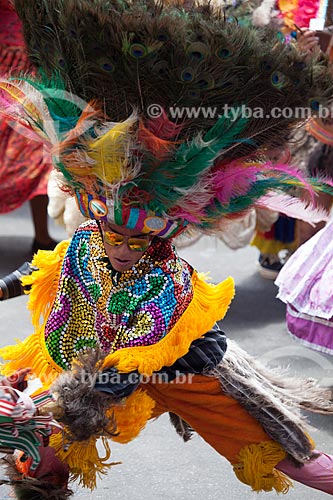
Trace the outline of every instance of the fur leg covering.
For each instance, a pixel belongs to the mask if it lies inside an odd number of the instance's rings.
[[[99,349],[91,349],[77,359],[72,366],[72,370],[63,372],[52,385],[51,390],[57,399],[58,406],[62,409],[63,415],[59,420],[65,425],[70,439],[77,441],[83,441],[94,435],[104,435],[110,437],[115,435],[116,427],[115,423],[105,415],[107,411],[116,401],[106,393],[98,391],[94,387],[97,378],[100,373],[100,369],[105,355]]]
[[[223,360],[216,368],[208,373],[219,379],[224,392],[236,399],[260,423],[267,434],[275,441],[280,444],[287,454],[301,464],[311,456],[313,446],[306,432],[306,419],[300,414],[302,409],[316,413],[333,414],[332,392],[319,387],[313,379],[305,379],[291,378],[278,371],[271,370],[267,368],[244,351],[233,341],[228,341],[228,348]]]

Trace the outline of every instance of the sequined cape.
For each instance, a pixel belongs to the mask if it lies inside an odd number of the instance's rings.
[[[112,269],[104,248],[101,234],[96,221],[87,221],[78,228],[70,242],[63,242],[52,252],[39,252],[32,264],[39,269],[24,279],[25,284],[31,285],[29,305],[37,331],[22,343],[1,349],[1,357],[10,361],[3,369],[4,373],[13,369],[16,365],[32,367],[38,376],[46,375],[51,379],[63,370],[71,367],[72,360],[87,348],[100,345],[107,354],[103,368],[113,366],[124,372],[135,370],[148,375],[170,365],[187,353],[192,342],[211,329],[216,321],[223,317],[234,295],[234,285],[232,277],[217,285],[206,283],[190,265],[178,256],[170,240],[155,238],[143,256],[129,271],[118,273]],[[42,325],[37,326],[40,317],[44,317]]]

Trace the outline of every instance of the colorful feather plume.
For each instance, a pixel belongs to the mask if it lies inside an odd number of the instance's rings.
[[[31,80],[26,77],[0,83],[1,112],[13,121],[20,122],[51,146],[54,162],[72,189],[88,193],[93,198],[142,209],[175,220],[183,220],[203,230],[213,230],[218,220],[244,211],[272,191],[287,192],[291,186],[300,185],[310,191],[323,188],[322,182],[311,183],[289,166],[266,163],[262,152],[285,144],[290,131],[300,120],[296,113],[273,115],[272,108],[293,110],[304,105],[315,115],[322,105],[329,103],[333,89],[332,70],[325,58],[306,61],[293,45],[286,45],[273,31],[241,26],[209,3],[194,5],[188,12],[178,5],[164,5],[153,0],[104,1],[72,0],[16,0],[15,5],[22,20],[30,57],[40,71],[40,78]]]

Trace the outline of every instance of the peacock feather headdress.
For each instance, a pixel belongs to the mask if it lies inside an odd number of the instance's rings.
[[[203,230],[214,230],[222,217],[229,217],[244,212],[259,199],[275,190],[287,191],[291,185],[306,183],[292,168],[263,161],[263,151],[283,147],[290,131],[301,119],[295,110],[306,108],[309,114],[315,114],[330,102],[332,91],[332,72],[325,57],[307,63],[292,44],[287,44],[273,31],[240,26],[237,21],[209,4],[198,4],[186,10],[180,5],[163,5],[157,1],[89,0],[16,0],[15,5],[24,25],[25,36],[31,60],[40,70],[40,78],[33,80],[27,77],[0,83],[3,115],[38,134],[50,146],[56,168],[62,172],[67,183],[76,194],[81,211],[86,215],[99,218],[105,217],[117,223],[169,237],[190,223]]]

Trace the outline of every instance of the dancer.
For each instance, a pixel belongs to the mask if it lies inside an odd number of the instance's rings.
[[[309,381],[282,381],[256,363],[231,341],[227,348],[223,333],[213,325],[224,316],[234,293],[231,277],[217,285],[207,284],[191,265],[178,257],[171,239],[191,226],[213,234],[222,218],[243,213],[257,202],[268,207],[272,190],[289,190],[290,184],[309,183],[288,167],[260,163],[260,151],[273,143],[285,143],[288,129],[297,123],[295,117],[267,120],[272,101],[275,106],[293,106],[329,93],[332,77],[326,63],[313,61],[300,75],[295,69],[302,58],[272,35],[263,34],[228,21],[209,5],[195,6],[186,13],[179,7],[161,8],[160,4],[74,1],[69,6],[58,0],[16,3],[24,24],[31,55],[44,70],[41,80],[0,82],[6,113],[51,144],[55,167],[62,172],[82,211],[90,219],[79,227],[70,242],[61,242],[53,252],[39,252],[31,264],[38,269],[23,280],[31,288],[29,305],[37,331],[21,343],[1,349],[4,375],[27,365],[41,380],[45,389],[50,386],[64,415],[59,418],[65,427],[67,446],[59,434],[49,438],[60,459],[69,465],[71,477],[92,488],[96,485],[96,473],[105,471],[110,464],[97,455],[96,441],[101,435],[107,452],[110,439],[124,443],[136,437],[149,419],[171,411],[173,422],[187,440],[193,429],[232,463],[236,476],[256,491],[288,491],[290,477],[333,495],[332,457],[316,451],[298,411],[302,408],[332,414],[329,396]],[[236,112],[242,101],[264,109],[263,119],[249,120],[239,115],[234,120],[230,113],[209,120],[200,117],[180,122],[169,119],[175,102],[182,107],[199,102],[208,106],[216,101],[221,110],[226,103]],[[155,119],[150,116],[153,104],[159,103],[161,115]],[[313,71],[321,75],[313,89]],[[46,81],[46,76],[57,66],[57,74]],[[274,61],[274,69],[267,67],[267,60]],[[312,183],[325,189],[319,180]]]

